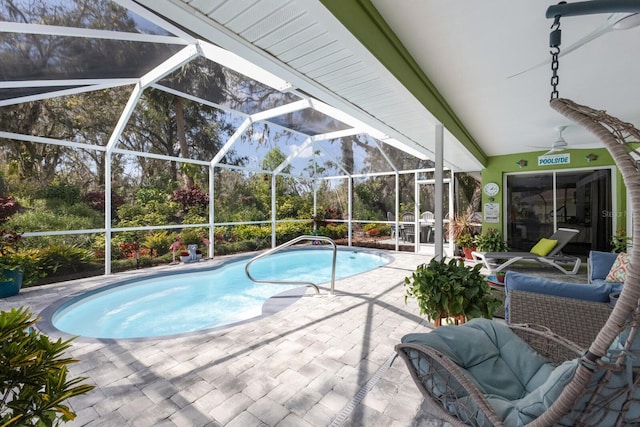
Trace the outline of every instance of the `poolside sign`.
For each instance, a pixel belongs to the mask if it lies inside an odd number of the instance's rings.
[[[538,166],[549,166],[566,165],[570,164],[570,153],[564,153],[566,154],[544,155],[538,157]]]

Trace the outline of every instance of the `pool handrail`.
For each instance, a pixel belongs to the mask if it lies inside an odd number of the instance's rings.
[[[300,281],[265,280],[254,279],[249,272],[249,268],[252,263],[257,260],[265,257],[297,243],[303,240],[316,241],[323,241],[328,242],[332,245],[333,249],[332,274],[331,280],[330,295],[335,295],[335,276],[336,268],[337,246],[331,238],[324,236],[301,235],[281,245],[266,251],[249,260],[245,266],[245,271],[248,278],[252,281],[256,283],[292,284],[303,284],[314,288],[317,294],[321,294],[318,286],[312,282]]]

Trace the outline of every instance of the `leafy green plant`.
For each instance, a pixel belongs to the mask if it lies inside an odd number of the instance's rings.
[[[1,345],[0,356],[0,425],[5,426],[56,426],[63,422],[73,420],[76,415],[64,402],[72,397],[86,393],[93,389],[92,385],[80,384],[86,377],[67,379],[67,365],[78,361],[64,356],[65,350],[69,348],[72,340],[61,340],[53,341],[33,328],[37,320],[26,308],[15,309],[0,312],[0,341]]]
[[[471,234],[464,233],[459,236],[456,241],[457,245],[463,248],[470,248],[474,247],[474,239]]]
[[[46,248],[41,249],[35,252],[34,257],[40,271],[43,271],[46,275],[63,274],[68,274],[82,271],[88,268],[93,268],[94,257],[93,252],[87,249],[81,248],[71,245],[58,245],[54,244]]]
[[[30,251],[22,251],[23,244],[22,235],[9,230],[0,230],[0,281],[11,281],[20,279],[11,274],[6,274],[6,272],[12,272],[19,271],[23,273],[22,282],[26,284],[33,283],[43,275],[37,265],[37,260]]]
[[[632,243],[632,238],[626,234],[626,230],[619,230],[616,234],[612,236],[610,241],[611,247],[611,252],[618,253],[626,252],[628,246]]]
[[[142,243],[144,247],[151,249],[157,257],[168,253],[171,245],[174,241],[175,237],[173,234],[170,234],[166,231],[160,231],[145,236]]]
[[[482,252],[502,252],[507,251],[508,248],[506,243],[503,238],[502,234],[495,229],[491,228],[486,231],[488,232],[475,236],[475,242],[476,250]]]
[[[334,224],[329,224],[323,227],[319,227],[317,231],[319,235],[325,236],[329,237],[333,239],[337,239],[346,237],[348,232],[347,226],[343,224],[339,224],[333,225]]]
[[[481,263],[469,268],[455,258],[447,262],[445,258],[441,260],[432,259],[429,264],[421,264],[411,276],[405,278],[405,304],[409,298],[415,298],[419,306],[421,315],[426,315],[433,320],[445,317],[464,316],[469,319],[479,317],[492,318],[493,314],[500,306],[501,302],[492,295],[491,289],[485,279],[480,273]]]

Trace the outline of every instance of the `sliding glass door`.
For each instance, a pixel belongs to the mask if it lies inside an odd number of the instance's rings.
[[[506,234],[510,249],[528,251],[541,237],[548,237],[558,228],[576,228],[581,232],[563,251],[568,254],[579,255],[587,255],[590,249],[608,251],[612,230],[612,217],[606,214],[612,210],[611,169],[552,172],[541,174],[521,174],[507,176],[507,209]]]

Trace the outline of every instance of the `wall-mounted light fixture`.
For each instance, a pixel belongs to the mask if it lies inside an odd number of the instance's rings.
[[[528,161],[523,159],[515,163],[518,165],[519,169],[520,168],[526,167],[528,165]]]

